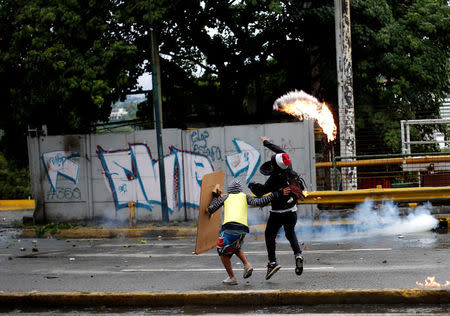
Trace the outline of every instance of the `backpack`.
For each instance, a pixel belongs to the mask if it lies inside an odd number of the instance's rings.
[[[306,196],[305,188],[306,186],[304,179],[297,175],[293,175],[290,179],[290,183],[289,187],[291,191],[296,197],[297,199],[304,200]]]

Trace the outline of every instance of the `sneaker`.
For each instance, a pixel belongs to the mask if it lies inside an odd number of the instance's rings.
[[[230,285],[237,285],[238,283],[236,277],[230,278],[231,277],[227,277],[227,279],[223,280],[223,284]]]
[[[303,265],[304,259],[302,255],[301,254],[297,254],[295,257],[295,262],[296,266],[295,268],[295,272],[297,275],[301,275],[303,271]]]
[[[253,266],[252,268],[251,264],[246,264],[248,265],[244,266],[244,272],[243,277],[244,279],[249,278],[252,274],[253,270]]]
[[[268,280],[282,267],[276,262],[270,262],[267,266],[266,280]]]

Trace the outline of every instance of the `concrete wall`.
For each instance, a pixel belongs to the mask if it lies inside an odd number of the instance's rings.
[[[100,219],[105,220],[128,220],[128,202],[132,201],[136,203],[137,221],[161,221],[159,173],[156,136],[154,129],[127,133],[28,137],[29,156],[33,197],[36,201],[35,219],[42,221],[64,221]],[[163,130],[163,142],[166,188],[170,220],[193,220],[197,218],[202,175],[215,171],[222,170],[226,172],[226,184],[234,178],[239,178],[244,185],[250,182],[264,182],[267,178],[259,173],[259,166],[269,159],[272,153],[262,146],[260,136],[266,136],[286,150],[291,157],[294,169],[304,178],[310,191],[316,188],[313,124],[310,120],[303,122],[222,127],[191,130],[167,129]],[[313,206],[299,206],[300,212],[310,216],[313,211]],[[245,185],[245,192],[250,192]]]

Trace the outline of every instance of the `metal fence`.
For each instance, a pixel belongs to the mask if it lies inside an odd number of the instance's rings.
[[[317,162],[316,166],[318,178],[317,183],[318,190],[341,190],[345,182],[350,180],[344,177],[340,169],[348,167],[356,167],[357,173],[357,177],[358,189],[379,188],[433,187],[444,186],[450,186],[450,154],[443,152],[434,152],[432,153],[427,153],[375,155],[369,155],[349,157],[345,157],[335,156],[331,162]]]

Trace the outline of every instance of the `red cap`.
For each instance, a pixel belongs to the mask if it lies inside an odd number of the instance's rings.
[[[288,154],[284,153],[280,154],[276,154],[275,159],[276,162],[279,168],[280,167],[282,169],[286,169],[290,164],[291,166],[291,162]]]

